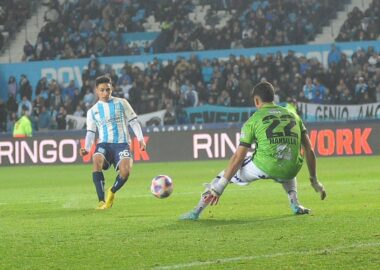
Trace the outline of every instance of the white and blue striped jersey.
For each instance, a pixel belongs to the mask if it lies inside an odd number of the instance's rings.
[[[111,97],[107,102],[99,101],[90,108],[87,113],[87,131],[91,131],[95,133],[97,128],[99,133],[99,139],[98,143],[129,143],[130,137],[128,130],[128,122],[137,118],[136,114],[127,100],[125,99],[115,97]]]

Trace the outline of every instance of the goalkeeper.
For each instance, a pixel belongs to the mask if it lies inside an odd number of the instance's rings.
[[[241,185],[246,185],[259,179],[272,179],[282,185],[288,196],[292,212],[297,215],[310,214],[310,209],[304,207],[299,203],[297,195],[297,183],[296,176],[303,164],[303,157],[301,153],[301,145],[303,149],[309,172],[311,185],[315,191],[319,193],[322,200],[327,196],[324,187],[318,180],[316,172],[316,159],[314,151],[311,146],[310,140],[305,127],[300,117],[287,109],[274,104],[274,90],[272,85],[268,82],[261,82],[254,87],[252,94],[253,101],[258,110],[251,116],[243,126],[241,132],[240,143],[236,151],[231,158],[227,168],[221,172],[211,183],[206,185],[206,189],[201,198],[197,206],[191,211],[181,216],[180,219],[185,220],[197,220],[202,212],[209,204],[214,205],[218,203],[220,197],[228,184],[233,183]],[[255,153],[251,158],[246,156],[252,144],[256,145]]]

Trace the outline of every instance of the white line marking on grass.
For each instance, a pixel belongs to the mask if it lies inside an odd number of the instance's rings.
[[[207,261],[196,261],[188,263],[174,265],[154,267],[153,270],[166,270],[187,268],[196,267],[200,267],[208,265],[228,263],[232,262],[241,261],[248,261],[257,259],[261,259],[281,257],[287,256],[298,255],[312,255],[337,252],[341,250],[354,248],[355,249],[370,247],[380,246],[380,242],[374,242],[372,243],[361,243],[345,246],[338,246],[334,248],[329,248],[317,250],[303,251],[298,251],[279,253],[265,254],[253,256],[236,257],[228,258],[218,259]]]

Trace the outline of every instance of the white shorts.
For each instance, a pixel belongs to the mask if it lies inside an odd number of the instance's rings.
[[[231,178],[231,182],[235,184],[242,185],[247,185],[254,181],[258,180],[259,179],[272,179],[280,183],[288,182],[289,181],[294,179],[296,178],[290,179],[281,179],[272,177],[257,167],[252,160],[251,157],[247,157],[244,161],[241,168],[239,169],[235,175]]]

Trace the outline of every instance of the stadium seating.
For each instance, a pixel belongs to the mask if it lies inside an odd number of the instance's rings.
[[[204,16],[209,16],[202,22],[198,24],[191,18],[181,18],[173,23],[171,39],[167,42],[166,46],[161,46],[166,52],[179,51],[239,48],[259,47],[266,46],[292,44],[304,44],[312,40],[330,20],[336,16],[336,11],[342,9],[347,0],[331,1],[299,1],[285,0],[237,1],[230,1],[234,14],[224,27],[220,28],[207,26],[207,20],[213,21],[212,25],[218,25],[221,18],[217,16],[212,12]]]
[[[115,71],[106,66],[107,70],[100,70],[100,61],[93,57],[82,75],[83,86],[75,85],[74,81],[68,86],[61,86],[56,80],[47,81],[44,77],[40,80],[35,89],[36,98],[33,102],[33,115],[36,124],[42,107],[46,108],[52,120],[51,128],[65,128],[63,124],[58,125],[57,118],[60,114],[74,114],[78,116],[84,116],[86,111],[96,100],[92,92],[94,79],[97,75],[108,73],[114,81],[115,87],[113,95],[126,98],[133,104],[136,111],[141,114],[168,108],[180,108],[205,104],[228,106],[250,106],[250,93],[252,86],[261,81],[266,80],[273,82],[276,92],[276,101],[286,101],[290,99],[296,99],[303,102],[330,104],[356,104],[376,102],[380,102],[380,82],[377,70],[380,68],[380,60],[376,51],[370,47],[366,50],[361,48],[353,54],[350,60],[337,47],[333,47],[330,53],[328,68],[322,66],[320,62],[314,58],[307,59],[304,55],[297,57],[293,51],[284,56],[280,53],[264,55],[257,54],[254,59],[231,55],[228,60],[208,59],[199,60],[195,54],[189,60],[179,56],[176,62],[170,61],[166,65],[156,58],[144,69],[126,63],[122,69],[122,74],[118,76]],[[30,100],[31,87],[27,79],[23,76],[19,83],[19,100],[26,94]],[[17,112],[18,106],[14,106],[14,99],[10,99],[7,104],[10,113]],[[13,92],[16,81],[10,78],[8,86],[9,93]]]
[[[104,73],[110,74],[115,84],[114,95],[127,98],[131,101],[139,114],[151,112],[170,107],[180,108],[205,104],[215,104],[225,106],[249,106],[249,94],[253,85],[263,80],[273,81],[276,91],[276,101],[295,99],[305,102],[332,104],[354,104],[380,101],[380,84],[378,72],[380,61],[378,54],[373,48],[360,49],[349,59],[337,47],[333,47],[328,57],[328,69],[315,59],[296,56],[291,50],[285,57],[280,54],[257,55],[252,59],[230,55],[229,60],[207,59],[199,60],[195,55],[189,59],[179,57],[176,61],[163,64],[158,58],[143,69],[126,64],[121,75],[107,66],[101,71],[98,56],[134,55],[152,52],[153,45],[157,51],[171,52],[250,47],[304,43],[312,39],[319,30],[347,0],[331,1],[317,1],[267,0],[253,1],[231,0],[227,1],[211,0],[200,0],[172,1],[168,0],[122,1],[68,1],[60,2],[53,0],[47,2],[48,10],[45,14],[46,24],[42,27],[36,45],[28,44],[24,47],[25,59],[29,61],[40,60],[86,58],[91,56],[89,65],[82,75],[83,85],[62,86],[59,82],[42,78],[36,86],[30,84],[26,77],[18,78],[9,78],[8,91],[13,97],[7,103],[9,122],[13,113],[17,113],[24,94],[32,104],[34,123],[38,124],[40,112],[52,119],[51,128],[64,128],[66,124],[56,122],[66,114],[84,116],[87,110],[96,100],[92,92],[95,77]],[[132,32],[148,31],[158,25],[163,30],[153,44],[140,45],[125,43],[126,35]],[[369,18],[368,28],[378,21],[377,12],[380,8],[375,0],[370,8],[363,13],[355,9],[349,16],[347,25],[353,26],[364,18]],[[22,11],[28,1],[19,1],[19,6],[12,6]],[[3,10],[8,12],[13,2],[7,1]],[[23,20],[17,19],[14,24],[21,25]],[[7,33],[8,25],[0,26]],[[32,87],[35,94],[31,100]]]
[[[29,18],[31,14],[35,9],[37,0],[27,0],[13,1],[7,0],[9,1],[1,1],[0,4],[0,52],[10,40],[13,39],[15,35],[20,29],[28,18]]]
[[[335,41],[347,41],[370,40],[375,40],[380,38],[380,16],[379,18],[380,10],[380,1],[374,0],[370,5],[370,7],[363,12],[356,6],[348,15],[347,19],[342,26],[339,34]]]
[[[130,1],[119,1],[115,0],[113,1],[74,1],[66,1],[61,4],[57,1],[51,1],[47,3],[49,8],[45,15],[46,24],[42,27],[38,37],[34,52],[28,55],[24,52],[26,61],[79,58],[83,58],[91,56],[131,55],[151,53],[150,44],[146,43],[142,45],[135,42],[125,42],[124,34],[128,33],[149,31],[153,29],[154,18],[162,20],[171,20],[172,17],[181,16],[191,11],[192,8],[191,1],[176,1],[173,5],[172,1],[161,0],[157,1],[152,0],[140,1],[136,0]]]

